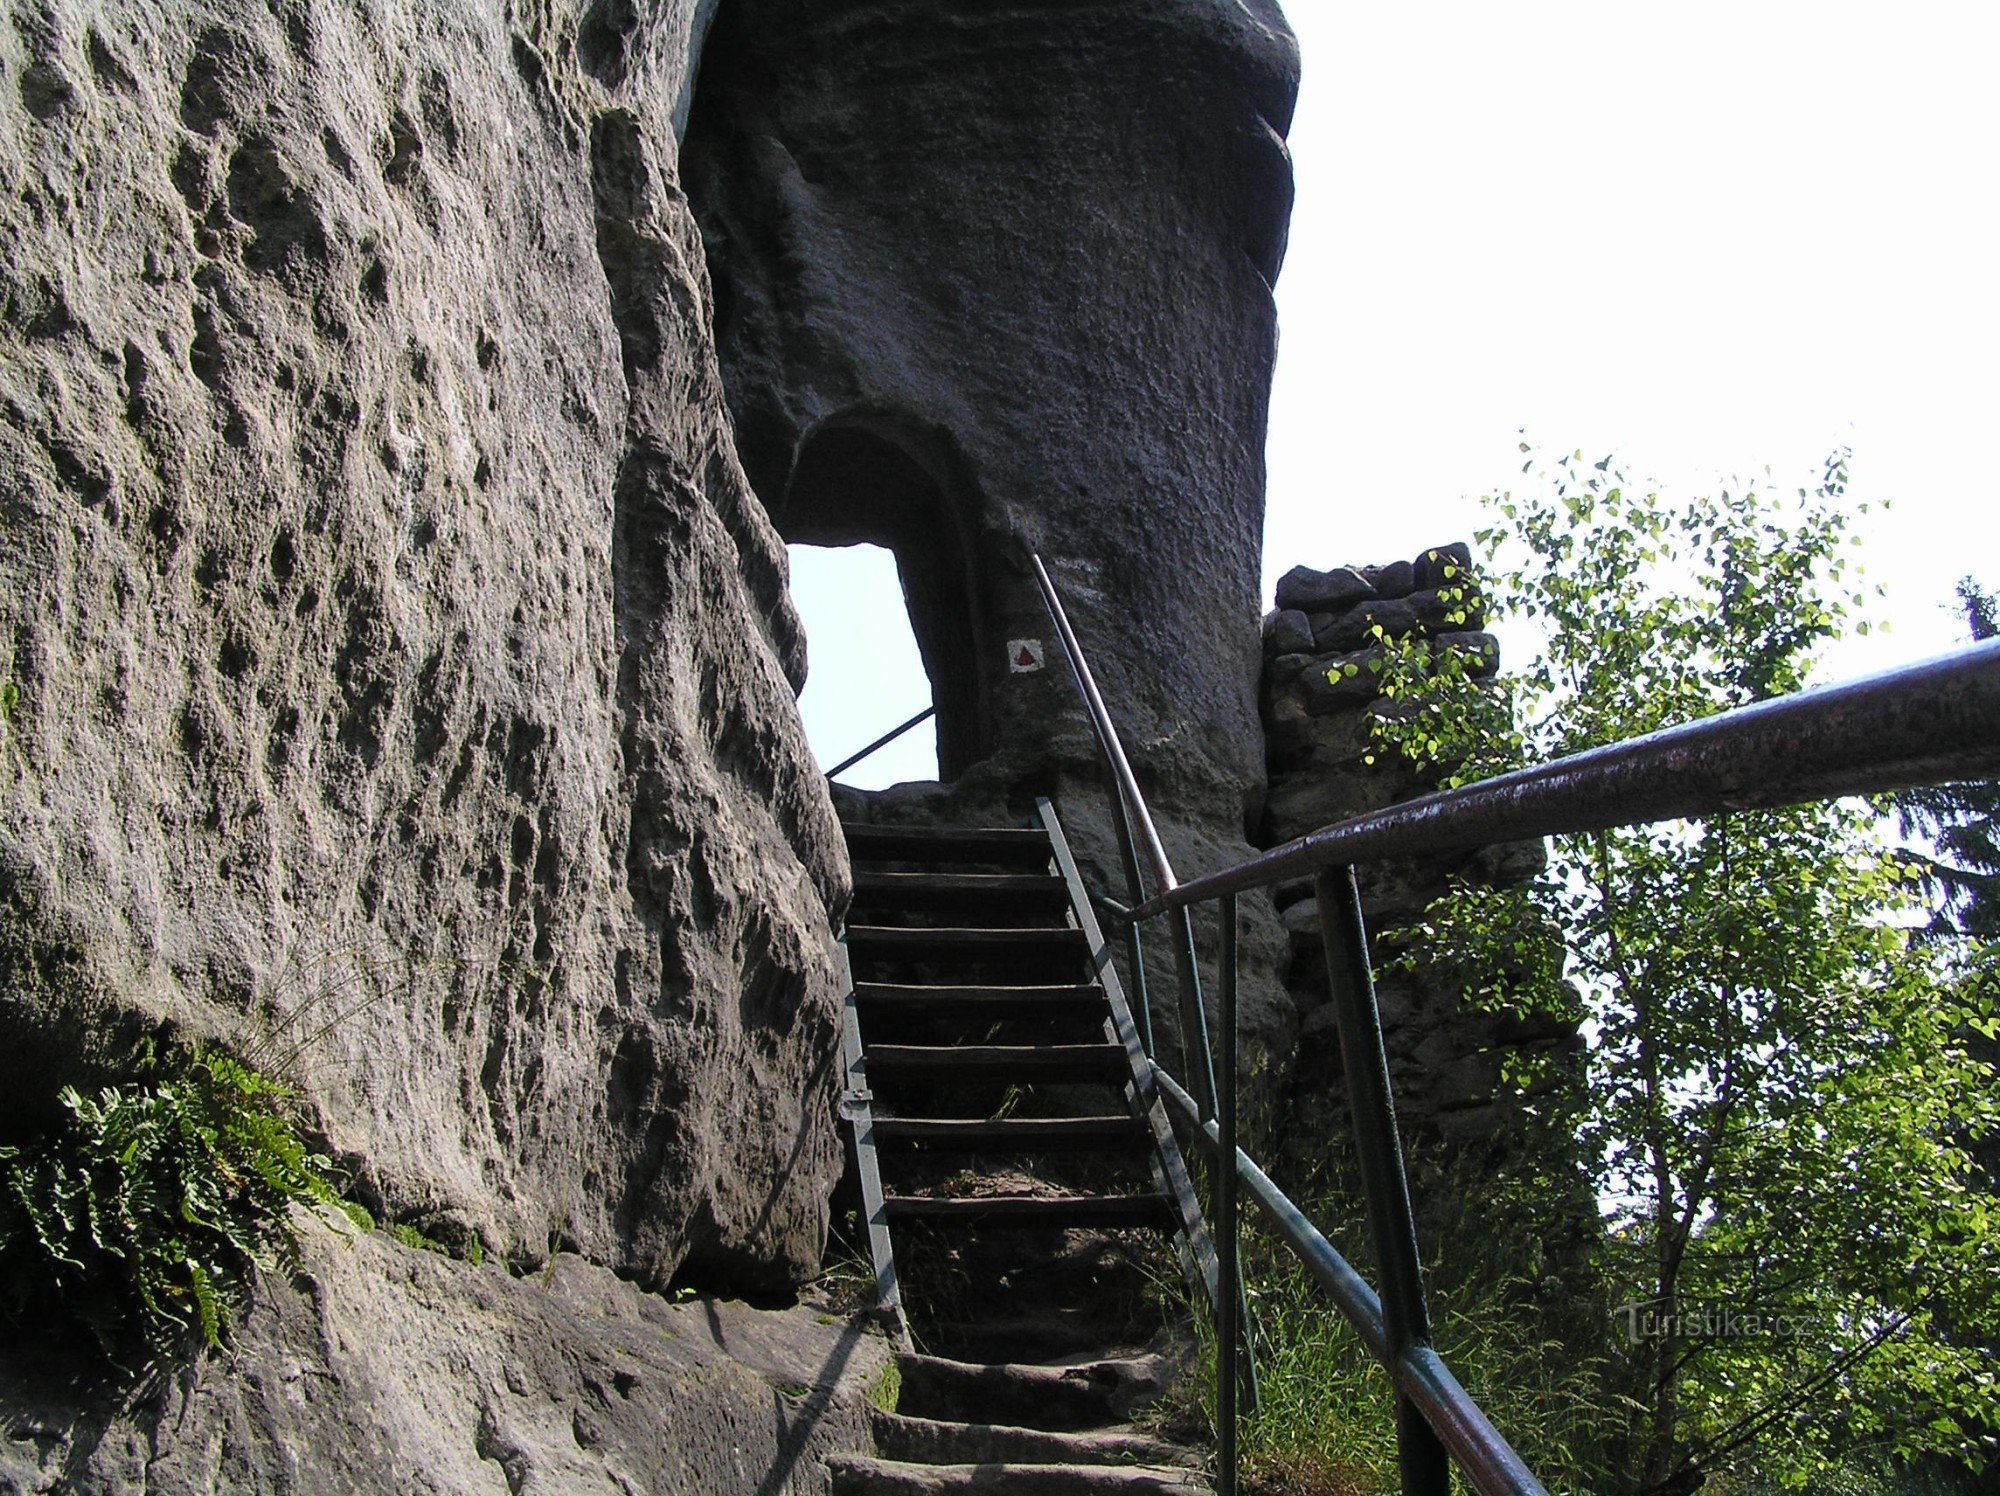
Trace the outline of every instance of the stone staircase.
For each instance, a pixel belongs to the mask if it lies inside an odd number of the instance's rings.
[[[921,1344],[954,1356],[904,1354],[898,1407],[875,1417],[875,1455],[836,1462],[834,1492],[1207,1493],[1198,1453],[1131,1428],[1131,1415],[1170,1386],[1175,1363],[1153,1348],[1171,1337],[1157,1295],[1136,1291],[1139,1232],[1199,1254],[1208,1248],[1179,1154],[1151,1086],[1150,1069],[1053,808],[1041,801],[1038,827],[846,826],[857,891],[844,942],[852,976],[846,1025],[848,1100],[872,1250],[883,1301],[900,1305]]]
[[[1059,1367],[1012,1364],[971,1364],[927,1356],[900,1356],[901,1389],[897,1411],[876,1413],[873,1431],[876,1456],[838,1455],[831,1461],[833,1496],[917,1496],[926,1493],[970,1492],[1033,1496],[1210,1496],[1212,1488],[1200,1472],[1194,1451],[1130,1428],[1131,1414],[1166,1390],[1173,1367],[1160,1356],[1124,1358]]]

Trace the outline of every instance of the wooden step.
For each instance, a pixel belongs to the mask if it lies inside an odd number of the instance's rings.
[[[857,959],[896,959],[914,961],[968,959],[1024,959],[1070,957],[1087,960],[1091,952],[1084,931],[1064,926],[1018,928],[926,927],[903,927],[849,924],[847,935],[848,954]]]
[[[1130,1077],[1130,1060],[1122,1044],[1108,1042],[1086,1044],[925,1046],[896,1044],[875,1044],[865,1047],[865,1070],[872,1083],[918,1075],[930,1077],[954,1076],[1016,1082],[1056,1080],[1124,1080]]]
[[[873,1135],[878,1146],[894,1143],[924,1143],[949,1151],[973,1153],[1035,1153],[1139,1150],[1151,1145],[1151,1132],[1141,1120],[1126,1116],[1088,1116],[1065,1118],[1012,1118],[993,1120],[876,1117]]]
[[[1053,854],[1047,831],[1037,828],[966,828],[946,826],[885,826],[866,824],[845,824],[843,828],[852,860],[939,863],[985,863],[1042,870]]]
[[[1129,1195],[1075,1195],[1048,1197],[1012,1195],[954,1198],[888,1195],[883,1199],[884,1210],[891,1221],[921,1220],[944,1225],[976,1224],[991,1229],[1026,1229],[1080,1227],[1154,1227],[1173,1230],[1178,1218],[1164,1194],[1145,1193]]]
[[[1068,888],[1063,879],[1055,875],[1023,873],[860,872],[854,876],[855,904],[861,906],[909,911],[988,909],[999,911],[1041,910],[1058,911],[1069,908]]]
[[[854,987],[855,1001],[866,1015],[1001,1018],[1034,1017],[1104,1011],[1106,1004],[1104,989],[1095,983],[1022,986],[858,983]]]

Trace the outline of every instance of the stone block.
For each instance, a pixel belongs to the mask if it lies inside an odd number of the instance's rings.
[[[1340,610],[1376,595],[1376,588],[1359,572],[1351,568],[1337,568],[1324,572],[1301,566],[1292,569],[1277,583],[1276,600],[1280,609],[1294,609],[1307,612]]]
[[[1296,609],[1287,608],[1274,611],[1266,616],[1263,623],[1263,645],[1266,656],[1273,657],[1311,652],[1313,648],[1313,631],[1306,614]]]
[[[1389,638],[1401,638],[1419,631],[1421,615],[1407,599],[1378,600],[1360,604],[1332,617],[1322,626],[1314,628],[1314,644],[1321,652],[1357,649],[1368,641],[1377,627]]]
[[[1447,545],[1430,548],[1423,552],[1414,563],[1414,585],[1419,589],[1440,587],[1464,580],[1470,576],[1472,565],[1470,548],[1465,542],[1455,542]]]
[[[1416,587],[1415,570],[1413,563],[1408,561],[1397,561],[1378,568],[1366,568],[1363,574],[1372,582],[1378,596],[1387,599],[1404,597]]]

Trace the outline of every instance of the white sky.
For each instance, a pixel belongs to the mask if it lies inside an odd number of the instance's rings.
[[[1519,479],[1518,432],[1551,451],[1579,447],[1680,492],[1770,468],[1785,492],[1814,481],[1829,450],[1851,446],[1852,500],[1891,503],[1861,519],[1867,577],[1888,589],[1875,612],[1892,630],[1842,647],[1828,664],[1831,679],[1918,658],[1960,642],[1951,584],[1965,571],[2000,587],[2000,481],[1990,454],[2000,407],[2000,8],[1966,4],[1675,3],[1357,4],[1291,0],[1306,73],[1292,140],[1298,197],[1279,295],[1281,347],[1271,424],[1265,591],[1290,565],[1388,562],[1479,527],[1478,497]],[[813,673],[803,702],[809,734],[830,763],[926,704],[920,666],[881,659],[875,642],[906,626],[894,581],[836,581],[795,550],[795,589],[809,632]],[[860,785],[935,774],[921,751],[843,776]],[[902,697],[844,673],[855,666],[909,682]]]

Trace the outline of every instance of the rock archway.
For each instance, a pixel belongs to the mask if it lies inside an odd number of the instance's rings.
[[[966,511],[972,499],[951,469],[945,443],[891,417],[844,415],[821,422],[801,443],[775,517],[787,542],[831,546],[877,544],[894,553],[912,628],[936,704],[940,779],[954,780],[991,748],[990,701],[984,671],[989,669],[982,577],[969,541]]]

